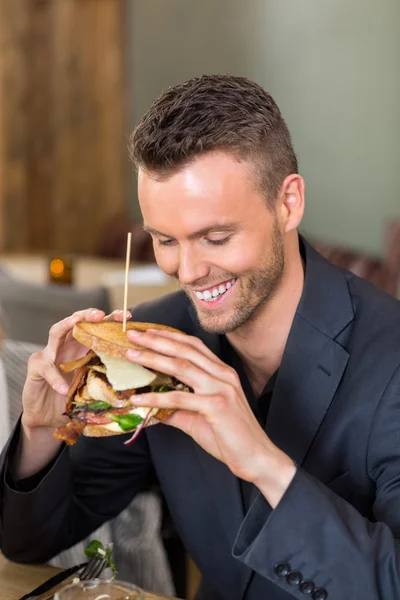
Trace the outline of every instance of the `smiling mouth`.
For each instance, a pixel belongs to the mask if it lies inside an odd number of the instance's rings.
[[[211,287],[201,292],[199,291],[195,291],[193,292],[197,299],[207,302],[212,302],[223,296],[233,286],[237,280],[236,278],[233,278],[217,286]]]

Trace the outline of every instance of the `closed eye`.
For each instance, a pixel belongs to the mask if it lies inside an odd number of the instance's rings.
[[[205,240],[207,244],[216,246],[221,245],[222,245],[228,242],[230,238],[230,236],[227,237],[222,239],[207,239]]]
[[[161,246],[169,246],[174,244],[172,243],[176,243],[176,240],[172,239],[162,239],[157,238],[157,244]]]
[[[230,235],[226,237],[221,239],[216,239],[204,238],[204,242],[208,245],[213,246],[220,246],[225,244],[230,240],[231,236],[232,235]],[[158,245],[161,246],[171,246],[176,244],[178,242],[173,238],[161,239],[157,237],[156,240]]]

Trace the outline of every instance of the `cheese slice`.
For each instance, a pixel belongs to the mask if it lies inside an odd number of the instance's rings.
[[[129,411],[130,414],[135,414],[145,419],[149,411],[149,407],[137,407]],[[154,409],[150,412],[152,416],[158,412],[158,408],[152,408]]]
[[[111,422],[113,423],[103,424],[101,426],[102,428],[118,433],[122,432],[123,431],[117,422]]]
[[[135,364],[125,359],[114,358],[98,352],[98,355],[106,368],[107,379],[115,390],[119,391],[128,389],[144,387],[150,385],[156,379],[157,375],[149,370],[140,365]]]

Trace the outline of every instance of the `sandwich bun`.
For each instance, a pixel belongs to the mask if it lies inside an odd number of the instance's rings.
[[[131,342],[127,337],[126,332],[123,332],[122,323],[115,321],[103,321],[95,323],[86,321],[75,323],[72,334],[77,341],[88,348],[92,349],[96,354],[102,353],[115,358],[121,358],[126,359],[126,351],[129,349],[142,349],[140,345]],[[165,325],[128,321],[126,324],[126,331],[135,330],[144,332],[149,329],[164,330],[179,333],[184,333],[176,329]]]

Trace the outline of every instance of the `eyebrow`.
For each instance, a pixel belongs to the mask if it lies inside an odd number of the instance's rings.
[[[212,232],[234,232],[237,228],[237,224],[233,223],[226,222],[222,223],[216,223],[212,225],[204,227],[188,235],[188,239],[194,239],[203,236]],[[168,238],[173,237],[150,227],[143,225],[144,231],[157,236],[162,236]]]

